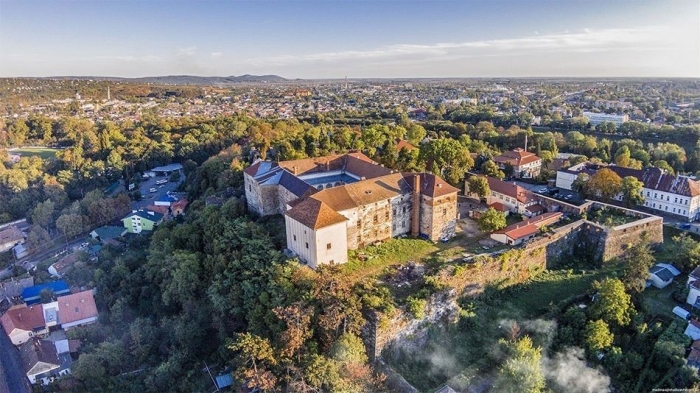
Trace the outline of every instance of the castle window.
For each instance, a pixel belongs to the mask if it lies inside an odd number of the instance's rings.
[[[293,240],[296,241],[297,239],[296,235],[293,235]]]
[[[388,220],[389,220],[390,216],[388,210],[385,212],[385,219]]]
[[[305,244],[306,249],[310,248],[309,247],[309,245],[307,241]]]
[[[249,185],[249,191],[252,191],[252,187],[253,186]]]
[[[447,214],[447,209],[445,208],[443,208],[443,216],[446,216]]]
[[[373,221],[375,224],[378,223],[378,216],[375,214],[373,217]]]
[[[404,214],[405,212],[406,214],[406,206],[403,206],[403,210],[402,208]]]
[[[331,250],[332,249],[332,245],[331,243],[327,243],[327,250]]]

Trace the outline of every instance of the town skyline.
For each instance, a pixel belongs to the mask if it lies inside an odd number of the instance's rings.
[[[5,1],[0,9],[0,45],[3,61],[0,65],[0,77],[98,76],[105,77],[145,77],[163,75],[221,76],[251,74],[274,74],[290,79],[379,78],[605,77],[697,77],[700,72],[700,3],[680,0],[662,4],[650,1],[634,2],[587,2],[585,6],[572,2],[526,1],[512,2],[380,2],[376,3],[278,2],[147,2],[63,2],[56,4],[40,1],[21,2]]]

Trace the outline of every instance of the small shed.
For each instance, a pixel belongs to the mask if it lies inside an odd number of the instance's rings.
[[[670,284],[676,276],[680,275],[680,271],[679,271],[673,266],[669,264],[663,263],[658,263],[650,268],[649,273],[649,280],[652,286],[660,289],[664,288]]]
[[[693,340],[700,340],[700,322],[699,322],[695,320],[690,320],[684,332],[685,335],[689,337]]]
[[[689,312],[681,307],[677,306],[673,308],[673,313],[679,317],[685,319],[683,320],[688,320],[690,316],[690,312]]]

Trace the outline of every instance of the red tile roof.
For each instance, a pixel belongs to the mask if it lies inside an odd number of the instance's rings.
[[[286,215],[306,226],[315,230],[321,228],[347,221],[347,218],[336,212],[323,202],[313,198],[307,198],[297,204],[291,209],[286,212]]]
[[[64,296],[58,298],[58,309],[59,320],[61,324],[70,323],[98,316],[98,314],[94,298],[92,291],[89,290]]]
[[[511,151],[507,151],[500,155],[493,158],[495,162],[506,164],[506,163],[510,164],[514,167],[518,167],[524,165],[541,160],[540,158],[533,153],[528,152],[521,148],[518,148]]]
[[[399,140],[397,143],[396,147],[399,152],[402,148],[405,148],[410,151],[411,150],[415,149],[417,148],[408,142],[409,141],[403,140]]]
[[[28,331],[32,331],[33,329],[45,326],[45,322],[43,314],[43,309],[41,305],[26,306],[26,305],[15,306],[11,308],[0,318],[0,322],[8,335],[15,329],[18,329]]]
[[[459,190],[451,185],[441,178],[431,173],[424,172],[419,174],[409,174],[404,176],[412,188],[414,184],[414,176],[420,176],[420,194],[435,198],[458,192]]]
[[[496,210],[502,212],[504,212],[509,210],[506,206],[499,202],[495,202],[488,205],[488,206],[495,209]]]
[[[535,194],[528,190],[515,184],[499,180],[491,177],[487,177],[488,182],[490,190],[516,199],[519,203],[527,203],[532,202],[536,200]]]
[[[511,239],[515,240],[529,236],[537,233],[541,227],[557,222],[562,216],[562,212],[548,212],[525,221],[511,225],[501,230],[495,232],[493,233],[504,234]]]

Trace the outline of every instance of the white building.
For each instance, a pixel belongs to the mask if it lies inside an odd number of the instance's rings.
[[[583,112],[583,116],[589,119],[591,125],[595,126],[604,122],[611,122],[615,124],[619,127],[623,123],[629,121],[629,115],[618,115],[601,113],[587,112]]]
[[[593,176],[599,169],[608,168],[622,178],[629,176],[635,177],[643,183],[642,195],[645,199],[644,206],[655,211],[675,216],[688,221],[695,221],[700,219],[700,182],[685,176],[677,176],[671,175],[658,168],[647,168],[639,170],[612,165],[607,166],[585,162],[569,168],[557,171],[556,186],[560,188],[571,190],[573,183],[581,173],[585,176]],[[621,195],[616,198],[621,201]]]
[[[487,176],[490,192],[487,196],[487,204],[491,205],[499,203],[506,207],[510,212],[520,214],[528,217],[532,217],[543,212],[545,210],[539,203],[535,194],[528,190],[513,183],[503,181]]]

